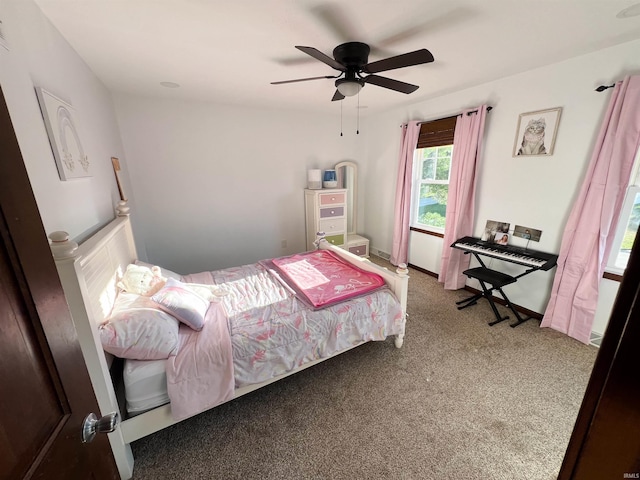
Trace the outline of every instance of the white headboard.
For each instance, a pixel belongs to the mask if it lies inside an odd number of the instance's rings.
[[[116,396],[109,369],[110,361],[105,354],[99,336],[98,327],[110,312],[117,292],[116,282],[128,264],[133,263],[137,257],[129,216],[121,216],[112,221],[80,245],[71,256],[57,259],[54,249],[54,258],[77,333],[83,354],[100,409],[100,416],[119,410]],[[117,429],[112,433],[108,434],[115,457],[130,459],[130,462],[118,463],[134,465],[130,447],[122,439],[121,429]],[[132,473],[120,471],[122,478],[129,478]]]

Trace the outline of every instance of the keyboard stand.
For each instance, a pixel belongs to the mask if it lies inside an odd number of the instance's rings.
[[[476,304],[479,299],[486,298],[495,314],[496,320],[488,325],[493,325],[509,318],[509,316],[501,317],[491,295],[494,290],[500,293],[503,298],[507,308],[511,310],[517,320],[510,327],[515,327],[534,317],[522,318],[501,288],[515,282],[520,278],[533,272],[540,270],[547,271],[556,266],[558,257],[559,256],[543,252],[529,251],[528,247],[524,249],[485,243],[478,238],[466,236],[456,240],[450,247],[462,250],[465,254],[472,254],[482,267],[469,269],[463,272],[466,276],[478,280],[482,288],[482,292],[457,302],[459,310]],[[527,268],[523,273],[513,276],[487,268],[483,262],[481,256],[516,264]]]
[[[476,304],[479,299],[486,298],[495,316],[496,320],[489,323],[489,327],[508,319],[509,315],[502,317],[499,312],[492,297],[492,291],[497,290],[505,301],[505,306],[511,310],[517,320],[509,326],[513,328],[523,323],[533,317],[522,318],[504,292],[502,287],[516,282],[521,275],[515,277],[487,268],[477,254],[474,255],[482,266],[463,271],[463,274],[469,277],[478,280],[482,288],[482,292],[457,302],[458,308],[460,310]],[[486,285],[489,284],[490,288]]]

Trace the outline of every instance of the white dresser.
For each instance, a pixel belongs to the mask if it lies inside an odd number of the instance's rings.
[[[306,234],[307,244],[307,250],[313,250],[317,232],[324,232],[326,240],[335,245],[340,246],[346,245],[347,237],[347,189],[319,189],[317,190],[305,189]]]

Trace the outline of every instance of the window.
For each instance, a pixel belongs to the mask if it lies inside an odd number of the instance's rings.
[[[627,190],[620,217],[619,224],[617,228],[607,270],[609,270],[615,273],[623,274],[627,264],[631,249],[638,231],[638,227],[640,223],[640,186],[636,185],[630,185]]]
[[[640,224],[640,150],[635,161],[635,172],[632,176],[633,180],[627,189],[621,210],[618,224],[616,230],[611,252],[606,270],[610,272],[622,275],[626,268],[631,249],[638,233],[638,229]]]
[[[414,203],[414,225],[424,228],[430,228],[444,231],[446,214],[446,208],[449,183],[451,160],[453,145],[440,146],[416,149],[414,160],[416,176],[414,193],[416,197]]]
[[[450,117],[444,119],[423,123],[421,127],[416,149],[414,155],[414,177],[412,187],[413,196],[412,201],[412,227],[438,232],[444,232],[446,215],[446,210],[453,146],[453,136],[457,117]]]

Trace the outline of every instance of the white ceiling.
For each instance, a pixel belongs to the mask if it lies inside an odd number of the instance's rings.
[[[333,80],[324,79],[283,85],[269,85],[273,81],[337,74],[334,70],[293,47],[298,45],[314,47],[330,56],[334,47],[346,41],[362,41],[381,51],[370,54],[369,62],[427,47],[433,53],[436,62],[380,73],[384,76],[421,86],[416,92],[407,95],[373,85],[366,85],[360,94],[360,104],[368,113],[430,98],[618,44],[640,38],[640,16],[618,19],[616,13],[635,4],[637,0],[347,0],[331,2],[308,0],[35,0],[45,14],[110,90],[144,95],[281,108],[299,108],[318,111],[335,111],[340,102],[330,102],[334,92]],[[357,107],[357,96],[345,100],[344,109]],[[164,88],[159,82],[176,82],[181,88]]]

